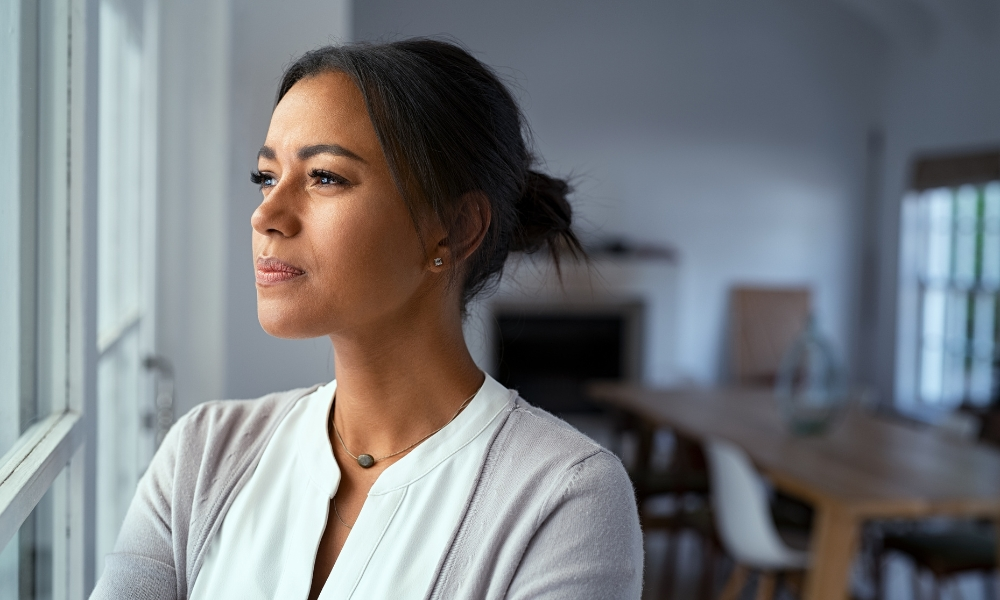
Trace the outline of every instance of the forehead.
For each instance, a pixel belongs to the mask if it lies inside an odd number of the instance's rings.
[[[349,76],[338,72],[327,72],[305,78],[293,85],[274,109],[265,144],[279,153],[283,151],[294,151],[305,146],[321,144],[339,144],[368,160],[374,160],[382,156],[382,152],[360,91]]]

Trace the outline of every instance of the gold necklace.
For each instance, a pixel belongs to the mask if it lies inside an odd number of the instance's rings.
[[[335,513],[337,517],[341,524],[350,530],[352,526],[347,524],[343,519],[339,513],[339,511],[337,508],[336,499],[334,496],[333,501],[333,505]]]
[[[367,469],[372,467],[378,462],[388,459],[408,451],[440,431],[454,420],[471,401],[477,395],[479,390],[465,400],[453,416],[445,424],[402,450],[377,458],[365,453],[358,455],[353,454],[347,447],[337,427],[333,417],[334,411],[331,407],[330,416],[330,420],[337,437],[345,451],[363,468]]]

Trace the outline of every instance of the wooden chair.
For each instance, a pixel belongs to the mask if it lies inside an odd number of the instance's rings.
[[[806,288],[735,287],[731,293],[731,342],[732,378],[738,386],[773,386],[783,356],[804,329],[811,311],[811,291]]]
[[[665,469],[657,469],[651,464],[656,428],[637,416],[619,415],[619,423],[624,423],[624,429],[638,436],[636,459],[628,470],[635,490],[643,532],[663,531],[670,537],[660,579],[660,590],[671,590],[674,584],[677,542],[681,533],[687,531],[697,533],[702,541],[704,567],[700,584],[699,598],[707,600],[711,597],[713,568],[720,546],[715,536],[711,513],[708,504],[708,469],[699,443],[677,435],[670,463]],[[650,500],[670,495],[675,501],[678,510],[670,514],[656,514],[649,510]],[[700,498],[699,508],[689,510],[683,501],[692,497]]]

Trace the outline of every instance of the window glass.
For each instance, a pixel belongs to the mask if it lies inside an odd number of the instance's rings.
[[[966,404],[984,406],[997,399],[1000,388],[1000,267],[1000,181],[983,184],[934,189],[907,197],[903,211],[912,216],[904,220],[904,263],[909,262],[913,268],[909,278],[914,292],[917,332],[915,397],[920,404],[944,407]]]
[[[5,227],[0,239],[0,253],[7,268],[0,291],[0,469],[18,466],[23,477],[10,477],[0,482],[6,499],[4,519],[21,519],[29,507],[31,511],[10,540],[10,529],[5,528],[0,550],[0,598],[49,598],[57,588],[66,591],[69,499],[64,474],[51,481],[51,470],[41,468],[47,458],[41,449],[78,444],[66,428],[58,429],[53,423],[74,423],[78,415],[63,413],[67,407],[69,337],[69,188],[71,13],[69,0],[13,0],[0,3],[0,160],[4,167],[4,193],[0,195],[0,221]],[[62,433],[46,436],[47,444],[36,445],[43,435],[55,430]]]
[[[31,256],[26,254],[32,245],[31,221],[26,214],[25,195],[29,191],[25,175],[30,173],[27,157],[22,156],[22,135],[33,133],[35,124],[30,93],[20,85],[23,80],[31,81],[36,72],[30,39],[23,40],[21,22],[26,19],[19,1],[0,4],[3,14],[0,21],[15,24],[14,35],[0,35],[0,82],[4,82],[0,91],[0,163],[7,165],[7,189],[11,191],[0,196],[0,222],[7,224],[5,235],[0,236],[0,255],[6,256],[17,267],[13,277],[9,277],[0,296],[0,455],[11,449],[23,429],[22,421],[33,419],[36,413],[30,388],[26,390],[21,374],[33,367],[23,351],[29,349],[24,339],[25,328],[30,332],[30,327],[21,327],[27,316],[30,324],[35,320],[26,314],[31,297],[24,297],[33,286],[25,266],[31,266]]]
[[[0,295],[0,454],[10,456],[25,430],[52,412],[65,409],[66,378],[67,204],[68,180],[67,148],[68,138],[67,115],[69,44],[69,12],[66,0],[21,1],[0,4],[0,19],[9,35],[0,36],[0,164],[4,164],[5,193],[0,196],[0,222],[5,224],[4,236],[0,236],[0,254],[15,270],[5,278]]]
[[[156,369],[162,367],[154,356],[155,237],[156,105],[155,3],[148,0],[102,0],[100,7],[100,71],[97,293],[98,361],[96,552],[101,570],[104,556],[111,552],[137,483],[155,451],[158,417],[155,405]]]

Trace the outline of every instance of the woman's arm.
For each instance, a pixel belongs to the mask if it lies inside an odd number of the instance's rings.
[[[553,499],[542,522],[527,548],[508,590],[507,599],[637,599],[641,596],[643,560],[642,538],[632,485],[620,462],[606,452],[599,452],[576,465],[570,473],[560,495]]]
[[[253,470],[276,427],[299,399],[315,391],[315,387],[272,394],[255,400],[209,402],[198,405],[177,421],[164,440],[139,484],[119,534],[114,551],[106,559],[104,572],[91,597],[96,600],[126,598],[185,600],[196,576],[207,545],[220,525],[232,501]]]
[[[178,579],[175,561],[173,529],[176,521],[173,507],[177,461],[177,450],[188,420],[186,415],[171,428],[139,483],[116,542],[114,552],[106,557],[104,570],[91,596],[91,600],[138,598],[154,600],[178,598]]]

